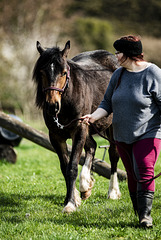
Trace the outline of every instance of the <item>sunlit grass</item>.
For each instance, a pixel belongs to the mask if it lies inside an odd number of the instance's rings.
[[[22,239],[27,240],[31,239],[42,240],[58,239],[65,240],[71,239],[74,240],[78,239],[89,240],[98,239],[102,240],[107,239],[161,239],[161,205],[160,201],[161,193],[160,191],[161,181],[160,177],[156,181],[156,192],[153,207],[152,214],[154,221],[154,226],[152,230],[143,230],[138,227],[138,220],[134,214],[128,193],[126,181],[120,182],[120,188],[122,195],[121,200],[108,200],[107,195],[109,180],[94,173],[94,177],[96,181],[90,198],[82,203],[77,212],[67,215],[62,213],[64,199],[66,192],[65,183],[61,172],[57,155],[24,139],[17,148],[18,158],[15,165],[0,161],[0,240],[18,240]],[[97,157],[101,158],[104,151],[98,148],[96,153]],[[156,174],[160,171],[161,164],[158,160],[156,167]],[[97,138],[98,145],[105,145],[106,143]],[[124,169],[120,160],[119,168]],[[77,185],[79,188],[79,182],[77,179]],[[79,173],[82,167],[79,166]]]

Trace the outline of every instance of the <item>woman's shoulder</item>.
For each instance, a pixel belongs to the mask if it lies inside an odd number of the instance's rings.
[[[149,63],[149,68],[148,66],[149,71],[156,73],[157,72],[161,73],[161,68],[157,66],[157,65],[153,63]]]
[[[156,81],[161,83],[161,68],[160,68],[155,64],[153,63],[152,62],[148,68],[148,72],[147,72],[149,77],[147,78],[149,79],[153,79],[153,81]]]

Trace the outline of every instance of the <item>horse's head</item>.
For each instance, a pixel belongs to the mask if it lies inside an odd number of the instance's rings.
[[[70,41],[68,41],[62,51],[57,47],[44,49],[38,41],[37,44],[37,49],[40,54],[40,56],[35,66],[33,74],[33,80],[34,78],[37,85],[37,91],[36,102],[37,106],[41,108],[45,106],[46,109],[49,115],[55,116],[60,112],[61,106],[61,97],[64,92],[68,86],[69,72],[69,67],[67,63],[67,57],[70,47]]]

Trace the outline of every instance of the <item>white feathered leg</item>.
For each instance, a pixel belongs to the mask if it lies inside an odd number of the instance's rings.
[[[82,199],[84,200],[90,197],[92,188],[93,188],[94,184],[94,180],[91,176],[90,172],[90,168],[88,168],[85,164],[82,168],[79,178],[80,182],[80,187],[79,187],[81,194]]]
[[[121,195],[121,193],[119,189],[118,179],[117,176],[117,172],[116,172],[112,175],[111,175],[109,187],[108,194],[108,198],[111,199],[115,200],[116,199],[120,199]]]
[[[81,200],[79,191],[75,188],[77,187],[75,187],[74,192],[74,196],[76,205],[71,202],[68,202],[67,204],[64,208],[62,212],[65,213],[71,213],[76,211],[77,210],[77,206],[78,208],[81,204]]]

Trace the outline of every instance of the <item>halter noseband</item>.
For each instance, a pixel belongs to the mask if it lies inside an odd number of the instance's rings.
[[[52,86],[48,87],[43,90],[45,92],[48,90],[53,90],[58,91],[62,93],[64,92],[66,88],[68,88],[69,81],[70,75],[70,69],[69,65],[67,65],[66,80],[64,87],[62,88],[63,89]]]

